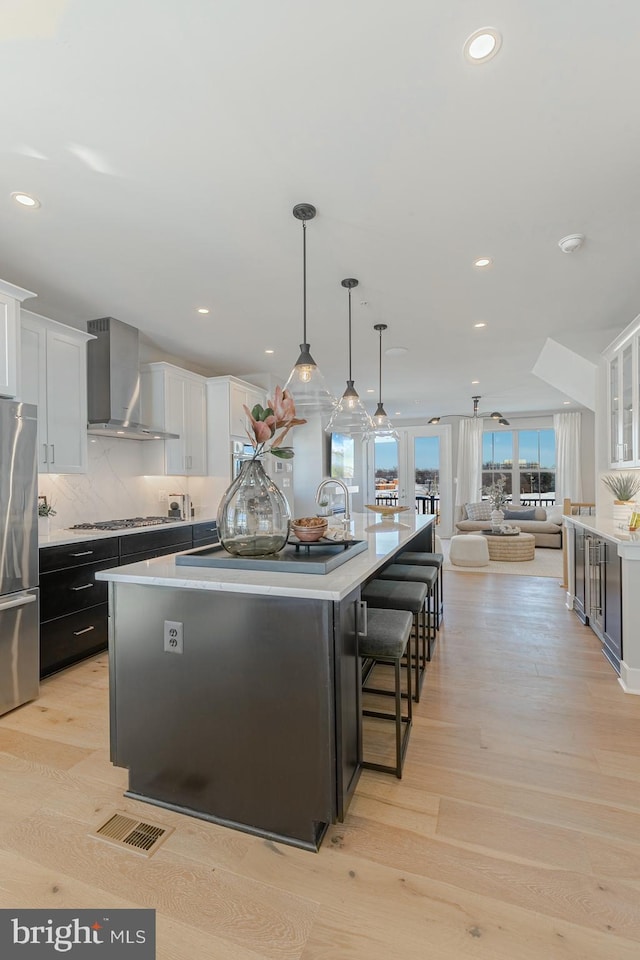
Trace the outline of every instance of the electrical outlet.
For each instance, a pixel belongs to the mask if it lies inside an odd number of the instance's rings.
[[[174,621],[164,621],[164,652],[183,654],[183,623]]]
[[[160,502],[166,502],[168,499],[168,494],[166,490],[160,490],[158,496],[159,503]]]

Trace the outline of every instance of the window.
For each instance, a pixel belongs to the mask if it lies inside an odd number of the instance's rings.
[[[507,479],[505,489],[511,496],[513,502],[525,505],[549,505],[555,502],[555,434],[553,429],[485,432],[483,438],[482,486],[489,486],[503,473]]]
[[[374,464],[376,503],[381,504],[396,504],[398,499],[398,478],[399,448],[398,441],[392,438],[375,437],[374,446]]]

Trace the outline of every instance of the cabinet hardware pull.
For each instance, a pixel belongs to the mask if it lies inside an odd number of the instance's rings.
[[[35,602],[36,598],[32,593],[28,595],[25,595],[0,603],[0,611],[2,611],[16,607],[24,606],[30,603]]]
[[[50,463],[53,464],[55,463],[55,444],[51,443],[53,444],[50,444],[51,448],[51,458]]]
[[[78,631],[73,631],[73,635],[75,636],[79,636],[86,633],[93,631],[95,628],[92,624],[92,626],[88,626],[88,627]]]
[[[368,633],[367,614],[367,605],[366,601],[359,600],[361,601],[356,601],[356,606],[357,636],[366,637]]]
[[[92,555],[94,551],[90,550],[86,551],[74,553],[70,554],[70,556],[75,557],[80,557],[90,555]]]
[[[89,583],[84,585],[69,588],[74,592],[80,591],[86,589],[91,588],[95,585],[93,583]]]
[[[43,443],[44,452],[43,455],[43,459],[44,463],[48,463],[48,445],[45,443]]]

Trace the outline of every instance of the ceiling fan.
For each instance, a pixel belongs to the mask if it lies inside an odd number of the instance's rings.
[[[509,421],[503,417],[501,413],[497,411],[483,414],[478,412],[478,408],[481,397],[479,396],[473,396],[473,412],[471,415],[465,414],[452,414],[433,417],[427,422],[430,424],[438,424],[443,417],[454,416],[459,416],[474,419],[485,417],[488,417],[496,421],[502,425],[510,425]]]

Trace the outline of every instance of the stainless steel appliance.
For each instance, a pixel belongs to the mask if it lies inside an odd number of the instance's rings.
[[[39,608],[38,573],[37,485],[36,459],[37,411],[35,406],[11,400],[0,399],[0,715],[38,696],[39,688]]]
[[[106,317],[87,322],[87,331],[96,337],[87,343],[88,432],[97,435],[139,440],[160,439],[177,439],[178,435],[147,426],[139,422],[140,414],[139,333],[136,328],[114,318]]]
[[[115,531],[127,529],[142,528],[179,522],[180,518],[176,519],[163,516],[151,516],[147,517],[142,517],[119,519],[103,521],[78,523],[68,529],[75,530],[81,530]]]

